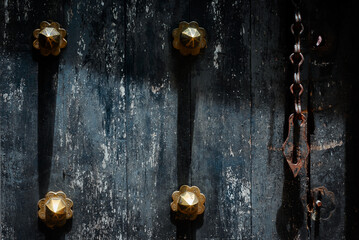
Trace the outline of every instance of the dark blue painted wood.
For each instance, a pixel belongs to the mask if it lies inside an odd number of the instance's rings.
[[[334,1],[303,1],[302,12],[306,29],[301,42],[306,59],[302,75],[305,89],[303,108],[308,114],[309,134],[312,150],[308,179],[304,173],[297,179],[293,178],[280,150],[287,131],[287,118],[293,109],[289,88],[292,81],[292,69],[288,61],[294,40],[289,30],[294,10],[290,2],[282,0],[271,2],[261,0],[213,1],[198,0],[155,1],[151,0],[103,1],[28,1],[17,2],[2,0],[0,6],[0,62],[0,168],[0,203],[1,239],[308,239],[354,239],[358,230],[358,207],[354,197],[357,190],[356,165],[357,126],[355,67],[358,61],[351,29],[355,27],[353,1],[348,1],[337,9]],[[49,232],[37,219],[37,201],[49,190],[64,190],[74,202],[74,217],[64,229]],[[68,45],[59,57],[42,58],[31,48],[32,32],[42,20],[57,19],[68,31]],[[170,212],[171,193],[183,184],[197,185],[207,197],[205,214],[193,223],[178,222]],[[183,20],[195,20],[208,31],[208,47],[198,57],[183,57],[172,46],[171,31]],[[336,210],[331,219],[317,223],[309,220],[301,199],[308,189],[323,185],[335,193],[337,201]],[[318,49],[312,47],[320,33],[325,41]]]

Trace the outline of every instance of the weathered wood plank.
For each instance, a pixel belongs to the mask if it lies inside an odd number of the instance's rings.
[[[190,14],[191,20],[197,20],[208,32],[208,48],[193,62],[191,71],[193,112],[194,118],[191,175],[191,184],[199,186],[207,198],[206,203],[206,209],[203,220],[202,226],[198,226],[196,237],[200,239],[248,239],[251,235],[251,201],[250,120],[250,90],[250,1],[199,1],[190,1]]]
[[[1,113],[0,119],[1,133],[1,148],[0,152],[1,160],[0,164],[1,174],[0,180],[1,184],[0,190],[1,194],[1,212],[0,217],[1,227],[1,231],[0,235],[2,239],[19,239],[29,237],[36,238],[37,221],[36,217],[37,211],[36,206],[38,199],[37,168],[37,75],[37,64],[33,62],[30,51],[19,53],[11,53],[3,51],[0,54],[0,73],[1,77],[0,86],[0,95],[1,99],[0,103]]]
[[[1,161],[1,171],[0,175],[1,187],[0,215],[1,229],[0,235],[2,239],[35,239],[39,236],[37,214],[37,205],[39,188],[38,183],[38,101],[38,63],[32,56],[32,31],[39,26],[41,19],[56,18],[60,16],[61,6],[57,1],[47,1],[46,12],[42,3],[30,1],[15,2],[6,0],[1,2],[0,13],[2,19],[0,27],[0,109],[1,145],[0,149]]]
[[[127,239],[127,212],[126,173],[127,150],[126,127],[126,89],[124,71],[125,38],[124,3],[112,1],[103,2],[99,1],[71,1],[64,5],[65,22],[64,26],[68,31],[68,45],[61,55],[57,91],[53,154],[49,189],[64,190],[74,202],[74,214],[71,231],[65,234],[68,239]]]
[[[172,192],[178,189],[176,171],[177,139],[177,134],[183,134],[177,131],[177,110],[178,104],[177,84],[183,79],[178,79],[176,62],[173,58],[174,51],[172,47],[172,39],[171,32],[185,16],[188,12],[188,1],[140,1],[132,0],[127,2],[126,20],[127,24],[126,37],[126,71],[127,93],[127,147],[128,151],[127,164],[128,217],[128,233],[129,239],[174,239],[176,235],[175,227],[170,220],[170,205]]]
[[[291,9],[290,3],[286,4],[280,1],[276,1],[271,4],[265,1],[252,1],[251,38],[251,47],[252,107],[251,124],[252,132],[252,152],[251,156],[252,166],[252,223],[253,221],[252,229],[253,235],[257,238],[270,239],[286,238],[289,234],[283,231],[286,227],[286,225],[289,220],[287,207],[283,197],[283,191],[289,190],[283,186],[284,176],[284,172],[283,155],[281,151],[281,147],[283,143],[284,129],[283,125],[287,120],[285,114],[285,97],[288,90],[289,92],[289,82],[286,82],[286,76],[285,71],[287,66],[288,56],[291,49],[285,47],[285,40],[289,41],[293,40],[289,30],[289,25],[292,21],[288,14],[283,15],[282,9],[279,5],[284,4],[283,8]],[[262,4],[261,8],[255,7]],[[287,169],[287,175],[291,173]]]

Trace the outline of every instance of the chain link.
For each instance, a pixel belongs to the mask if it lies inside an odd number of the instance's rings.
[[[293,76],[293,82],[290,87],[290,91],[294,97],[294,106],[295,112],[289,116],[289,126],[288,135],[283,145],[282,150],[295,178],[298,175],[302,166],[307,166],[307,160],[309,155],[310,149],[307,139],[307,124],[305,115],[302,113],[301,102],[301,96],[304,90],[301,83],[300,72],[300,68],[304,61],[304,57],[301,51],[300,37],[304,29],[304,27],[301,21],[301,16],[299,12],[299,7],[300,1],[296,1],[292,0],[293,4],[296,9],[295,18],[295,22],[291,26],[291,31],[295,38],[294,51],[289,57],[290,61],[294,67]]]
[[[291,62],[294,67],[294,74],[293,78],[294,82],[293,83],[290,87],[291,92],[294,97],[294,105],[295,113],[297,117],[303,118],[303,116],[301,106],[301,96],[303,92],[303,87],[301,83],[300,72],[300,68],[304,61],[304,57],[302,53],[301,52],[301,48],[300,37],[303,31],[304,31],[304,27],[301,21],[301,17],[300,13],[297,8],[297,10],[295,14],[295,21],[296,22],[291,25],[291,31],[295,38],[294,52],[291,54],[289,58]],[[292,1],[296,8],[297,7],[299,3]]]

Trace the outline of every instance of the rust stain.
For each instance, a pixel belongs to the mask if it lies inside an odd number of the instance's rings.
[[[334,141],[326,143],[324,143],[320,145],[310,145],[311,151],[321,151],[331,149],[338,147],[343,146],[344,142],[341,140],[339,141]],[[266,148],[270,151],[282,151],[282,149],[281,147],[277,147],[270,145]]]

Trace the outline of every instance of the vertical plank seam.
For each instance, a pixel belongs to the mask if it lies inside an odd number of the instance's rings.
[[[190,183],[189,185],[193,185],[192,163],[193,163],[192,159],[193,149],[193,137],[194,131],[192,130],[192,126],[194,129],[194,122],[192,125],[192,121],[194,121],[195,115],[195,110],[194,108],[194,113],[190,112],[192,111],[192,75],[193,65],[190,65],[189,73],[188,77],[189,77],[189,105],[189,141],[190,145],[189,148],[190,154],[188,154],[189,158],[189,162],[190,164],[186,167],[190,168],[188,170],[188,175],[189,175],[187,179]],[[190,225],[190,229],[189,233],[190,235],[190,239],[196,239],[196,231],[192,232],[192,228],[196,227],[194,226],[191,221]],[[192,21],[191,16],[191,0],[188,0],[188,22]],[[192,118],[193,115],[193,120]]]
[[[252,136],[253,130],[252,132],[253,124],[253,117],[252,119],[253,113],[253,100],[252,85],[253,81],[252,68],[252,48],[253,50],[252,37],[253,34],[252,29],[252,23],[253,25],[252,18],[252,1],[249,1],[249,8],[250,12],[249,19],[249,29],[250,35],[249,33],[250,43],[250,52],[249,56],[250,60],[249,62],[250,80],[250,127],[249,131],[250,137],[250,144],[249,148],[250,148],[249,152],[250,164],[250,212],[250,229],[251,239],[253,236],[253,198],[252,200],[253,194],[253,183],[252,178],[253,172],[252,151]]]
[[[195,115],[195,110],[194,108],[194,113],[190,112],[192,111],[192,75],[193,65],[190,65],[189,78],[189,91],[190,89],[189,98],[189,118],[190,116],[189,123],[189,127],[190,149],[189,147],[190,154],[188,155],[190,159],[189,160],[190,163],[188,167],[189,168],[188,173],[189,174],[188,181],[189,181],[191,186],[193,185],[192,172],[192,156],[193,150],[192,152],[193,146],[193,136],[192,136],[194,133],[192,127],[194,128],[194,124],[192,124],[192,121],[194,121]],[[191,0],[188,0],[188,11],[189,21],[193,21],[191,19]],[[192,118],[193,115],[193,120]]]
[[[127,0],[123,0],[123,4],[124,18],[123,16],[124,27],[123,32],[124,30],[124,66],[123,64],[124,70],[124,74],[125,96],[125,129],[126,139],[128,135],[128,121],[127,123],[129,100],[130,102],[129,95],[129,90],[130,88],[128,78],[128,73],[127,52],[127,19]],[[125,234],[127,238],[129,238],[128,233],[129,235],[129,212],[128,201],[129,197],[128,182],[128,138],[125,144],[125,172],[126,176],[125,178],[126,184],[125,182],[126,188],[126,211],[125,209],[126,215],[124,221],[125,227],[124,225],[124,229],[126,229],[126,233]]]
[[[307,124],[306,128],[307,132],[307,140],[310,147],[311,145],[311,131],[314,131],[314,124],[311,124],[311,115],[313,114],[311,111],[311,107],[312,105],[310,101],[311,101],[310,93],[311,89],[311,68],[310,63],[311,59],[310,48],[305,57],[307,60],[306,64],[302,67],[306,66],[308,67],[307,76],[307,107]],[[307,195],[308,196],[310,196],[311,192],[311,155],[309,150],[309,152],[306,164],[305,162],[306,168],[305,167],[306,173],[306,187],[305,191]],[[311,239],[312,237],[312,228],[311,215],[307,210],[306,213],[306,221],[307,235],[307,239]],[[310,18],[310,14],[306,14],[307,20],[307,31],[311,29],[310,24],[311,23]],[[308,8],[303,7],[303,11],[306,10],[306,13],[310,13],[310,6],[308,10]],[[304,204],[308,205],[308,197],[307,197]],[[305,33],[304,37],[307,35]]]

